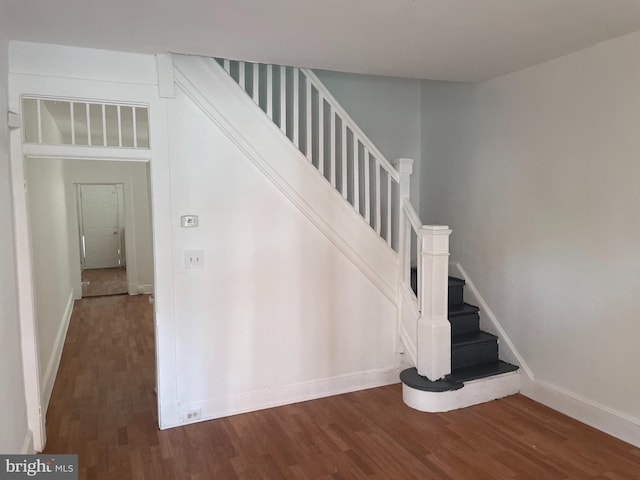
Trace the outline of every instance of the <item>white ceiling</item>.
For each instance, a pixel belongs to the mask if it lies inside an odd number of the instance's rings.
[[[149,53],[170,51],[362,73],[442,80],[475,81],[488,79],[575,51],[606,40],[640,30],[640,0],[154,0],[0,0],[0,20],[10,39]]]

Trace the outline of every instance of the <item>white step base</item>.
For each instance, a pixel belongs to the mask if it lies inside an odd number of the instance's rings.
[[[403,383],[403,400],[406,405],[417,410],[430,413],[445,412],[468,407],[494,400],[518,393],[520,389],[520,372],[516,371],[495,376],[464,382],[464,387],[458,390],[442,392],[431,392],[415,389]]]

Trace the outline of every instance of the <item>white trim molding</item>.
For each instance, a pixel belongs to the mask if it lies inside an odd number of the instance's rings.
[[[73,310],[75,297],[75,292],[72,290],[69,295],[67,303],[60,324],[53,347],[52,353],[48,361],[42,384],[42,403],[43,415],[47,415],[46,414],[56,378],[69,325]]]
[[[525,396],[548,407],[558,411],[572,418],[635,446],[640,448],[640,419],[630,416],[588,399],[545,381],[533,379],[533,381],[523,382],[521,393]]]
[[[465,281],[470,293],[471,303],[477,303],[480,308],[481,320],[490,331],[498,336],[500,340],[500,354],[507,361],[518,364],[523,373],[521,380],[521,394],[548,407],[558,411],[572,418],[640,448],[640,419],[631,416],[585,398],[575,393],[540,379],[536,379],[533,373],[477,289],[460,263],[450,265],[453,274],[462,277]]]
[[[25,436],[24,442],[22,447],[20,451],[20,454],[24,455],[37,453],[35,452],[33,441],[33,433],[29,430],[28,430]]]
[[[178,423],[171,425],[163,425],[163,429],[201,421],[209,420],[244,413],[322,398],[347,393],[399,383],[399,374],[407,365],[383,369],[370,370],[288,385],[211,399],[201,402],[178,405]],[[185,420],[186,411],[200,410],[202,414],[199,418],[191,422]]]

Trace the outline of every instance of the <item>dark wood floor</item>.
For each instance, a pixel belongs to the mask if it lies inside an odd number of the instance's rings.
[[[154,356],[152,314],[146,295],[83,299],[76,303],[47,418],[47,453],[79,453],[81,479],[310,479],[581,479],[640,479],[640,450],[559,414],[520,395],[446,414],[424,414],[404,406],[399,385],[348,394],[161,431],[157,429],[154,383]]]

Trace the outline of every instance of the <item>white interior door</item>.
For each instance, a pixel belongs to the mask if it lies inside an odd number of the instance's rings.
[[[91,269],[117,267],[121,264],[120,259],[120,230],[118,210],[118,197],[116,185],[80,185],[80,197],[83,243],[84,268]]]

